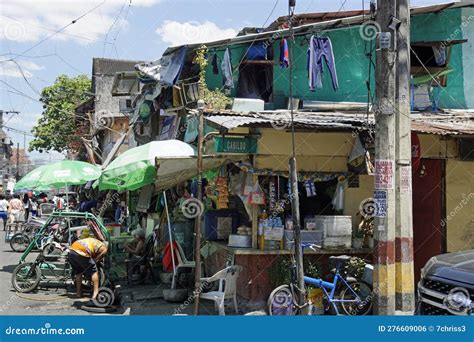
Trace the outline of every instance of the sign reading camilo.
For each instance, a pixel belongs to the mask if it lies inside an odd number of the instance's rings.
[[[257,149],[257,139],[249,137],[215,137],[215,148],[217,153],[229,153],[248,154],[252,154],[256,153]]]

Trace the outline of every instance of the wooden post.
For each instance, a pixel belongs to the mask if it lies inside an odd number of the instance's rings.
[[[200,252],[201,246],[201,240],[202,212],[199,212],[195,220],[195,254],[194,258],[195,260],[195,275],[194,310],[194,314],[197,315],[199,314],[199,295],[201,291],[201,256]],[[198,102],[199,127],[198,128],[198,150],[197,167],[198,171],[197,180],[197,198],[202,204],[202,159],[204,122],[203,115],[204,101],[200,100]]]
[[[259,209],[258,205],[252,204],[251,206],[251,210],[252,230],[252,248],[256,249],[258,246],[258,209]],[[258,175],[254,174],[253,173],[252,177],[254,187],[258,180]]]

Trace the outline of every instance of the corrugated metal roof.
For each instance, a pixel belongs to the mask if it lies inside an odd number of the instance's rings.
[[[474,135],[474,111],[470,110],[447,110],[442,114],[434,114],[412,113],[412,130],[419,132],[444,135]]]
[[[135,65],[143,62],[144,61],[126,60],[115,59],[101,58],[93,58],[93,68],[92,75],[109,75],[113,76],[116,72],[129,71],[135,71]]]
[[[419,113],[415,112],[411,114],[412,120],[412,130],[417,132],[424,133],[444,135],[474,135],[474,111],[457,111],[449,110],[441,114]],[[363,128],[367,121],[371,126],[374,122],[374,115],[369,113],[368,122],[366,113],[360,112],[294,112],[294,118],[295,128],[311,130],[317,129],[330,130],[353,130]],[[239,127],[272,127],[278,129],[289,129],[291,122],[290,112],[286,110],[268,111],[256,113],[246,113],[244,114],[230,111],[214,113],[206,113],[205,120],[211,125],[227,129],[231,129]]]
[[[215,114],[213,113],[208,114],[205,118],[209,123],[228,129],[240,127],[272,127],[282,129],[289,128],[291,123],[291,116],[290,111],[282,110],[280,111],[264,112],[244,114],[233,112]],[[306,129],[314,129],[321,128],[335,130],[335,129],[348,130],[362,127],[365,121],[365,115],[361,113],[326,113],[304,112],[296,112],[293,114],[295,127]]]

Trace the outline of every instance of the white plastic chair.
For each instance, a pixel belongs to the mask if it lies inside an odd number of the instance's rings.
[[[219,286],[217,291],[212,291],[204,293],[200,293],[200,298],[203,299],[214,301],[214,304],[220,315],[225,316],[225,310],[224,303],[226,299],[233,299],[234,306],[235,308],[235,312],[238,313],[237,298],[237,279],[242,269],[242,266],[230,266],[209,277],[205,278],[201,278],[201,282],[211,283],[219,280]]]
[[[173,276],[172,281],[172,289],[174,289],[175,288],[177,279],[179,272],[180,269],[191,268],[191,269],[196,267],[196,265],[195,261],[191,261],[187,259],[185,254],[184,251],[179,243],[176,243],[178,253],[176,253],[177,264],[176,265],[176,269]],[[202,273],[202,268],[201,271]]]

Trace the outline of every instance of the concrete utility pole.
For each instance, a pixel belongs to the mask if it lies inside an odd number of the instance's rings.
[[[396,137],[398,141],[396,145],[396,234],[395,243],[396,257],[395,261],[396,269],[396,310],[404,313],[411,314],[415,311],[414,284],[413,245],[412,193],[411,146],[410,89],[410,0],[398,0],[397,12],[396,16],[401,22],[397,36],[397,71],[398,77],[397,81],[396,98],[398,109],[396,116]]]
[[[395,191],[394,187],[395,141],[395,95],[396,55],[394,49],[394,32],[388,26],[392,18],[396,13],[396,0],[378,0],[376,20],[381,31],[378,37],[376,72],[376,109],[375,114],[376,128],[375,155],[376,153],[374,195],[377,206],[377,211],[374,224],[374,229],[376,244],[374,272],[373,276],[374,286],[375,314],[382,315],[393,315],[395,311],[395,246],[394,242],[395,234]]]

